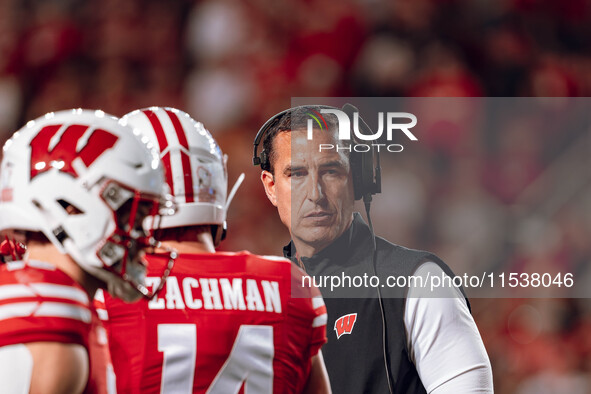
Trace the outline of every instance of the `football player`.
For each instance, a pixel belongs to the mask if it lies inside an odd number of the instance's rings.
[[[286,259],[256,256],[247,252],[231,253],[216,253],[214,247],[224,238],[226,213],[231,197],[227,198],[226,157],[208,131],[184,112],[170,108],[154,107],[132,112],[121,119],[146,136],[159,149],[168,185],[172,191],[178,211],[176,215],[162,218],[160,239],[179,252],[174,269],[157,298],[130,306],[105,295],[103,316],[108,319],[106,324],[119,391],[126,393],[298,393],[330,393],[328,380],[319,348],[326,342],[325,323],[327,314],[319,291],[297,287],[303,273]],[[152,254],[147,256],[148,264],[147,282],[158,287],[160,279],[155,275],[167,262],[166,256]]]
[[[0,170],[0,229],[2,236],[0,279],[0,391],[4,393],[115,393],[115,383],[104,331],[92,303],[97,288],[107,288],[114,295],[128,301],[136,300],[143,295],[150,296],[144,284],[145,268],[140,259],[141,250],[156,243],[143,228],[145,217],[173,208],[171,198],[166,202],[164,175],[156,153],[116,119],[100,111],[71,110],[51,113],[29,122],[5,143]]]

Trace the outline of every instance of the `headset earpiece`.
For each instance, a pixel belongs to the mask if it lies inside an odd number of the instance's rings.
[[[259,159],[261,167],[261,169],[266,171],[270,171],[270,165],[269,158],[265,149],[263,149],[260,154],[260,158]]]
[[[372,144],[367,152],[361,152],[357,151],[352,147],[350,157],[351,168],[353,177],[355,200],[364,199],[371,199],[371,196],[381,192],[381,175],[379,161],[379,152]],[[343,106],[342,110],[348,115],[351,122],[351,129],[354,125],[355,113],[359,114],[358,108],[348,103]],[[365,135],[373,134],[368,125],[364,122],[362,118],[358,115],[359,130]],[[360,143],[352,129],[353,140],[352,144]]]

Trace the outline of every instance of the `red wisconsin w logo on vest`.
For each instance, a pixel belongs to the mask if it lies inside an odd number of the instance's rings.
[[[71,125],[67,127],[59,137],[58,141],[51,144],[54,138],[64,125],[59,124],[46,126],[31,140],[31,165],[30,176],[31,180],[36,176],[53,168],[57,168],[59,171],[70,174],[74,177],[79,177],[72,164],[76,159],[80,159],[87,168],[102,154],[108,149],[112,148],[118,139],[118,137],[102,129],[96,129],[81,142],[83,146],[79,146],[82,138],[87,132],[90,127],[89,125]],[[52,149],[49,145],[53,145]]]
[[[337,335],[338,340],[342,335],[347,334],[351,334],[354,325],[356,321],[357,313],[353,313],[351,314],[345,315],[336,320],[334,328]]]

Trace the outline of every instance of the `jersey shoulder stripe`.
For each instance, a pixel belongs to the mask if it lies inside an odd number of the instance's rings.
[[[82,305],[89,305],[89,297],[85,291],[71,286],[61,285],[50,283],[32,283],[28,284],[0,285],[0,301],[21,298],[53,298],[76,302]]]
[[[312,306],[316,315],[312,322],[312,327],[314,328],[318,327],[325,326],[327,322],[327,310],[324,302],[322,296],[315,296],[312,300]]]
[[[256,256],[258,257],[265,260],[274,261],[278,261],[291,263],[291,261],[285,258],[285,257],[273,255],[259,255],[261,256]]]
[[[47,263],[37,262],[32,263],[16,264],[0,266],[0,346],[38,341],[54,341],[85,344],[88,333],[92,324],[94,309],[91,304],[87,292],[71,278],[63,272]]]

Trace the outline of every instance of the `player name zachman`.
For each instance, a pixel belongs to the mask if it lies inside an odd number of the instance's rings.
[[[247,310],[252,311],[281,313],[282,309],[278,282],[274,281],[236,278],[203,278],[185,277],[181,279],[176,277],[167,277],[165,286],[161,292],[148,303],[148,307],[153,310],[172,309],[235,310]],[[157,287],[160,278],[152,277],[146,277],[146,283],[150,286]]]

